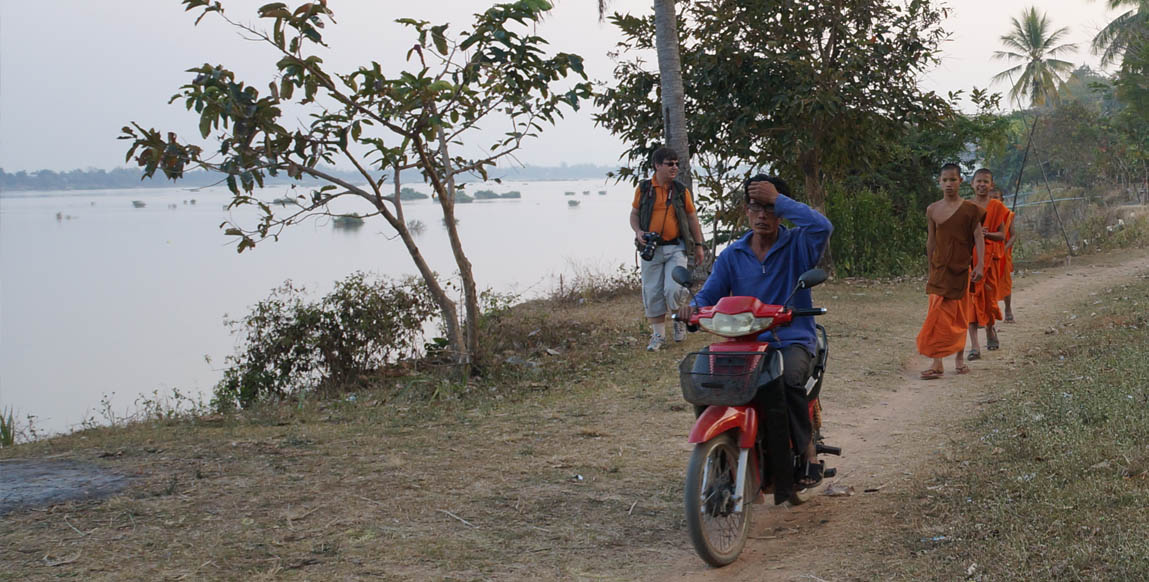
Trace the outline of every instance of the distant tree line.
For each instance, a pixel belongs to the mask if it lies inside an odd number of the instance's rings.
[[[154,181],[140,181],[144,171],[134,168],[118,168],[111,170],[89,168],[58,172],[50,170],[7,172],[0,168],[0,191],[44,191],[67,190],[122,189],[145,187],[155,188],[163,185]],[[590,164],[578,164],[552,167],[531,166],[489,169],[489,177],[515,181],[534,181],[604,179],[615,168]],[[189,171],[182,177],[181,187],[204,187],[222,183],[227,176],[215,172]],[[330,169],[327,173],[352,182],[362,179],[358,172]],[[268,178],[268,184],[298,184],[302,182],[283,175],[278,178]],[[417,171],[404,172],[403,179],[406,184],[423,182]]]

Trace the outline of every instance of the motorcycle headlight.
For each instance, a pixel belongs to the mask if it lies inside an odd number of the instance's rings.
[[[757,318],[751,313],[745,312],[733,315],[718,313],[709,318],[701,318],[698,323],[707,331],[726,337],[740,337],[765,330],[773,323],[773,317]]]

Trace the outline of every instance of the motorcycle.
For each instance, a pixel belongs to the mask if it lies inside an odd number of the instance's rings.
[[[793,506],[809,500],[820,487],[802,488],[794,479],[799,466],[805,467],[801,452],[794,449],[791,441],[783,380],[783,355],[758,338],[761,333],[790,324],[795,318],[825,315],[825,308],[792,308],[788,304],[798,290],[810,288],[825,281],[828,275],[818,268],[803,273],[785,305],[766,305],[754,297],[738,296],[723,297],[716,305],[695,310],[687,323],[688,331],[704,330],[726,338],[698,352],[688,354],[679,365],[681,387],[685,400],[695,406],[696,420],[688,439],[695,446],[686,471],[685,496],[686,522],[693,546],[702,559],[713,566],[724,566],[736,560],[749,536],[751,504],[772,493],[775,505],[789,501]],[[805,387],[817,454],[841,455],[841,448],[825,445],[820,435],[821,411],[819,396],[827,363],[828,346],[825,328],[816,324],[817,351]],[[690,272],[679,266],[672,271],[672,278],[688,290],[691,285]],[[823,466],[823,479],[835,476],[837,470]]]

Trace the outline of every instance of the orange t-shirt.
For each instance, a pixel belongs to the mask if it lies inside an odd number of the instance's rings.
[[[659,185],[652,179],[652,183],[655,199],[648,231],[658,232],[663,240],[673,240],[679,236],[679,228],[673,207],[669,203],[669,190],[665,187]],[[690,190],[686,189],[684,193],[686,214],[695,214],[696,210],[693,204]],[[641,188],[636,188],[635,194],[632,206],[636,210],[640,208]]]

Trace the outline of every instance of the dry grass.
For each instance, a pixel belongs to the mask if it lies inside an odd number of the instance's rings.
[[[64,455],[135,475],[138,481],[126,494],[106,501],[70,504],[9,514],[0,536],[3,560],[20,579],[50,579],[62,574],[89,579],[249,578],[304,579],[319,576],[352,579],[575,579],[598,576],[637,578],[688,552],[681,510],[681,471],[689,449],[684,440],[692,419],[679,394],[675,366],[685,349],[698,349],[709,340],[693,334],[684,346],[651,355],[642,350],[648,333],[635,294],[584,302],[531,302],[494,322],[500,354],[517,354],[539,365],[536,369],[505,366],[492,379],[440,390],[440,400],[427,403],[425,396],[440,386],[430,377],[402,379],[412,386],[356,394],[350,399],[263,408],[243,418],[205,417],[96,429],[21,446],[5,456],[35,457]],[[860,361],[843,373],[863,377],[899,368],[904,357],[880,326],[905,300],[924,301],[918,282],[884,283],[850,281],[831,284],[817,294],[835,309],[827,320],[836,362]],[[869,345],[865,358],[853,347]],[[49,566],[79,553],[73,562]]]
[[[1028,371],[1002,386],[1000,399],[963,427],[974,438],[954,443],[952,461],[921,477],[912,514],[924,531],[933,531],[943,539],[927,543],[903,533],[888,542],[914,557],[887,568],[915,580],[951,580],[963,577],[979,580],[1149,580],[1149,480],[1149,365],[1143,356],[1149,349],[1149,322],[1141,312],[1149,302],[1149,282],[1105,288],[1050,327],[1059,331],[1030,349],[1021,363]]]

